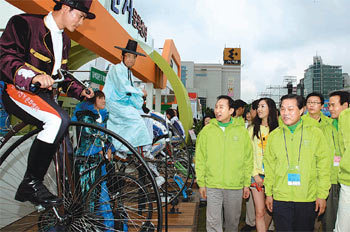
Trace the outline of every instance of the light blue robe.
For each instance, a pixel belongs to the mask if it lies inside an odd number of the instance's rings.
[[[116,65],[112,65],[107,75],[103,91],[105,95],[106,103],[106,107],[109,113],[109,118],[107,122],[107,128],[119,135],[129,142],[134,147],[142,146],[151,144],[152,140],[148,132],[146,125],[139,112],[142,110],[143,100],[143,94],[142,90],[131,85],[130,81],[128,78],[128,69],[122,62]],[[118,150],[127,151],[128,149],[115,139],[113,139],[113,145]],[[132,95],[128,97],[127,92]],[[133,76],[131,72],[131,77],[133,81]]]

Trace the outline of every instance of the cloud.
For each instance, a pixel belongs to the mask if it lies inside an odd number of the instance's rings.
[[[299,79],[303,78],[304,72],[312,62],[313,56],[317,54],[321,56],[325,64],[343,65],[343,72],[350,72],[350,61],[348,53],[350,49],[350,21],[348,17],[350,6],[348,0],[266,0],[262,1],[250,0],[222,0],[214,2],[210,0],[194,1],[196,0],[162,1],[149,0],[136,2],[135,7],[142,6],[139,11],[148,27],[150,32],[156,40],[156,45],[161,46],[165,39],[174,39],[182,60],[191,61],[198,63],[222,63],[222,52],[224,47],[242,47],[242,84],[241,88],[242,98],[246,100],[256,98],[258,93],[264,91],[266,85],[282,85],[283,76],[290,75],[295,76]]]
[[[241,82],[241,86],[244,91],[242,91],[241,98],[250,103],[251,102],[256,99],[255,96],[255,95],[257,91],[256,87],[256,83],[252,83],[254,82],[250,79],[248,79],[242,78]]]

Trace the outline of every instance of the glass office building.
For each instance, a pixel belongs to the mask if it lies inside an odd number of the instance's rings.
[[[322,94],[327,98],[329,93],[335,90],[343,89],[343,84],[342,67],[338,65],[329,65],[323,64],[322,60],[320,56],[314,56],[313,60],[313,64],[309,66],[309,68],[305,70],[304,77],[304,96],[306,96],[312,92],[318,92]]]

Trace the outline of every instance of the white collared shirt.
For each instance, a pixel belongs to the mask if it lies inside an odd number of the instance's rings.
[[[62,62],[63,42],[63,37],[62,32],[63,34],[63,28],[61,31],[58,27],[52,15],[51,11],[44,19],[45,25],[47,26],[51,33],[51,37],[53,45],[54,59],[55,61],[52,75],[53,75],[57,74],[57,70],[61,67]]]

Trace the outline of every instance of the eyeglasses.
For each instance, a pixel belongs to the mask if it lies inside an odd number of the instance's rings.
[[[307,102],[307,105],[314,105],[321,104],[321,102]]]

